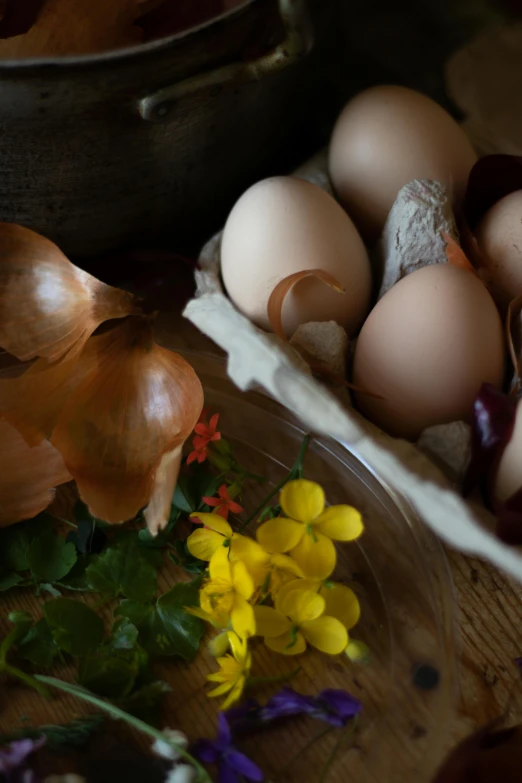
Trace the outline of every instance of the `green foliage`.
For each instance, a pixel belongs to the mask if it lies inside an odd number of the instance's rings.
[[[139,640],[144,649],[152,656],[179,656],[190,662],[194,659],[198,651],[204,628],[202,621],[186,612],[184,608],[199,605],[198,593],[200,578],[190,583],[177,584],[169,591],[161,596],[155,604],[150,603],[146,604],[130,600],[122,600],[118,612],[136,626],[139,632]]]

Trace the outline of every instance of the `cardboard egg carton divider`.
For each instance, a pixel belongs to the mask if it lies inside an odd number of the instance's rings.
[[[437,536],[458,550],[488,560],[522,583],[522,550],[505,544],[494,535],[494,519],[485,508],[462,498],[442,471],[413,444],[388,436],[347,405],[343,405],[332,391],[313,377],[293,349],[255,326],[235,308],[224,292],[220,277],[220,249],[222,233],[218,233],[204,246],[199,259],[200,268],[195,274],[197,287],[196,296],[186,306],[184,316],[228,354],[228,375],[240,390],[262,390],[287,408],[313,433],[333,438],[357,457],[393,495],[398,504],[408,503]],[[327,172],[324,154],[320,154],[298,170],[296,175],[332,192]],[[439,183],[420,183],[423,187],[427,184],[440,187]],[[448,429],[448,439],[453,435]]]

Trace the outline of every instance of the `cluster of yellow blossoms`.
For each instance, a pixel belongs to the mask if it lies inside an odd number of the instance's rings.
[[[208,575],[200,589],[200,607],[189,610],[221,631],[210,646],[220,665],[220,671],[209,676],[209,680],[220,683],[209,695],[214,696],[228,695],[222,708],[226,708],[240,698],[251,668],[250,637],[261,636],[270,650],[287,655],[303,654],[308,644],[325,653],[336,655],[346,650],[349,644],[348,630],[356,624],[361,613],[356,594],[349,587],[329,581],[336,564],[335,541],[354,541],[364,532],[360,512],[346,504],[325,508],[325,495],[321,486],[303,478],[287,483],[281,491],[280,504],[284,515],[268,520],[257,529],[256,540],[235,532],[227,521],[215,513],[196,513],[191,516],[203,524],[188,537],[187,546],[193,556],[209,562]]]

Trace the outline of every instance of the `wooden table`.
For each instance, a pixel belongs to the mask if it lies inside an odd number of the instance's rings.
[[[522,655],[522,589],[487,564],[448,550],[447,555],[455,584],[456,610],[461,637],[457,640],[460,693],[456,712],[449,734],[452,745],[478,727],[505,713],[510,722],[522,722],[522,681],[513,659]],[[202,687],[208,668],[206,662],[200,666],[193,680],[191,670],[177,663],[170,663],[162,667],[161,674],[175,687],[177,698],[168,697],[164,714],[164,725],[185,727],[191,737],[203,734],[211,737],[216,713],[204,697]],[[20,725],[20,719],[29,719],[32,725],[64,722],[85,711],[73,698],[59,697],[49,704],[23,687],[10,683],[3,686],[0,696],[0,732],[6,732]],[[183,272],[181,285],[159,287],[156,291],[157,306],[170,315],[161,315],[158,330],[160,340],[175,346],[218,353],[215,346],[179,315],[181,302],[186,296],[187,272]],[[0,599],[3,618],[12,607],[39,613],[39,601],[30,594],[13,592]],[[319,771],[325,760],[324,753],[318,752],[299,774],[300,783],[317,783]],[[285,733],[272,737],[271,752],[287,758],[298,735]],[[76,761],[75,757],[61,761],[53,759],[49,766],[69,772]],[[341,783],[345,778],[341,772],[327,779]],[[174,581],[175,575],[170,574],[164,581],[163,589]],[[7,622],[0,618],[0,633],[6,633]],[[308,672],[309,681],[313,682],[314,662]],[[119,729],[116,734],[128,741],[127,733]],[[405,743],[415,741],[415,734],[404,738]],[[138,744],[145,748],[149,743],[138,738]],[[337,682],[333,672],[331,686]]]

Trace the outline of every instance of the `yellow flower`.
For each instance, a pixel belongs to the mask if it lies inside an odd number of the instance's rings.
[[[267,552],[257,543],[250,539],[245,539],[250,542],[246,547],[242,542],[234,542],[232,559],[237,558],[244,562],[255,583],[256,587],[260,589],[259,594],[262,599],[269,594],[274,598],[281,587],[288,583],[304,577],[302,570],[294,560],[287,555]]]
[[[366,665],[370,663],[370,651],[367,645],[363,642],[358,640],[350,639],[349,643],[345,651],[346,656],[354,663],[359,664]]]
[[[296,589],[303,590],[310,590],[320,595],[325,600],[325,614],[339,620],[348,631],[359,622],[361,611],[359,601],[353,590],[347,586],[327,580],[320,580],[304,579],[291,581],[282,586],[280,594],[282,599],[291,591]]]
[[[212,557],[209,564],[209,579],[200,590],[200,600],[201,610],[209,616],[217,627],[226,628],[230,622],[234,631],[242,638],[255,634],[255,620],[253,608],[248,602],[253,595],[255,589],[253,580],[243,562],[229,560],[229,551],[221,546]]]
[[[260,548],[256,542],[249,538],[234,532],[229,523],[216,513],[196,513],[190,515],[191,519],[198,520],[205,526],[194,531],[187,539],[187,547],[192,556],[204,561],[209,561],[219,548],[230,548],[231,559],[243,559],[244,553],[252,552],[253,557],[255,548]]]
[[[283,594],[281,590],[275,600],[275,608],[263,605],[255,606],[256,633],[264,637],[265,644],[274,651],[288,655],[296,655],[305,651],[307,642],[321,651],[330,654],[335,655],[344,651],[348,643],[348,635],[346,629],[338,619],[325,615],[325,599],[312,590],[301,590],[296,588]]]
[[[229,694],[220,709],[226,710],[241,697],[247,678],[250,672],[252,662],[246,639],[241,639],[235,632],[229,632],[228,639],[232,655],[228,654],[217,659],[221,671],[206,676],[209,681],[220,683],[214,690],[210,691],[207,695],[212,698],[218,697],[227,693]]]
[[[363,525],[360,513],[351,506],[344,505],[332,506],[325,509],[325,498],[322,486],[302,478],[288,483],[281,491],[280,501],[285,516],[272,519],[261,525],[257,532],[257,539],[264,549],[270,552],[279,553],[289,552],[307,577],[318,579],[326,579],[332,572],[336,563],[336,551],[332,540],[343,541],[350,541],[359,537],[363,531]]]

